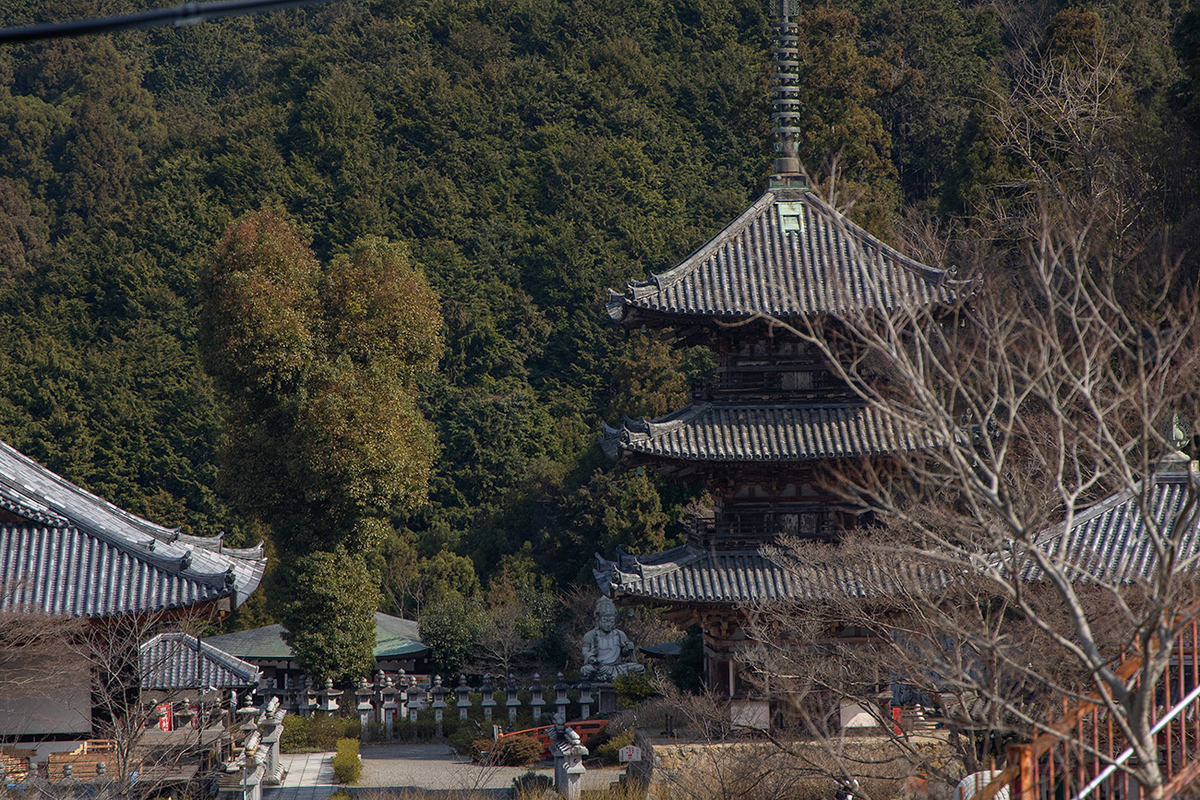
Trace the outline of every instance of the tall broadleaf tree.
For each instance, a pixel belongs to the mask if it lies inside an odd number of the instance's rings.
[[[341,681],[369,673],[372,666],[372,615],[378,606],[379,580],[371,557],[389,532],[389,517],[424,502],[435,449],[434,432],[417,407],[417,378],[435,368],[441,349],[441,318],[436,297],[404,246],[376,237],[363,238],[323,267],[294,225],[281,212],[267,208],[249,215],[227,232],[204,279],[201,337],[205,363],[224,395],[227,423],[222,466],[223,483],[243,513],[269,528],[280,559],[275,606],[300,666],[316,677]]]

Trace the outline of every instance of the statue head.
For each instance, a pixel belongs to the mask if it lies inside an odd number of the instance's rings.
[[[595,605],[594,617],[597,628],[606,634],[611,632],[615,627],[617,614],[615,605],[612,600],[605,596],[601,596]]]

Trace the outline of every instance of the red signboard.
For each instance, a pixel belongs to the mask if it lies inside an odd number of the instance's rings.
[[[157,705],[157,710],[159,714],[159,728],[164,731],[170,731],[173,729],[172,722],[171,703],[163,703]]]

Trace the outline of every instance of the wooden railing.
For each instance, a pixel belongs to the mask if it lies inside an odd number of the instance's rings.
[[[1048,725],[1028,743],[1009,746],[1006,766],[977,796],[978,800],[992,800],[1000,789],[1008,786],[1012,800],[1094,800],[1133,800],[1142,798],[1142,790],[1125,767],[1133,761],[1133,752],[1097,694],[1070,706],[1065,700],[1062,717]],[[1167,671],[1159,679],[1151,722],[1156,737],[1159,766],[1167,782],[1163,797],[1167,800],[1200,776],[1200,652],[1196,620],[1176,637]],[[1122,658],[1115,673],[1126,685],[1140,680],[1142,657]]]

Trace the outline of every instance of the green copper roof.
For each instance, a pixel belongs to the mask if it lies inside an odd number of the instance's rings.
[[[276,624],[253,629],[215,636],[208,637],[203,641],[241,659],[292,659],[292,652],[283,638],[284,626]],[[418,626],[416,622],[377,612],[375,616],[375,634],[376,642],[374,653],[376,659],[419,654],[429,649],[418,639]]]

